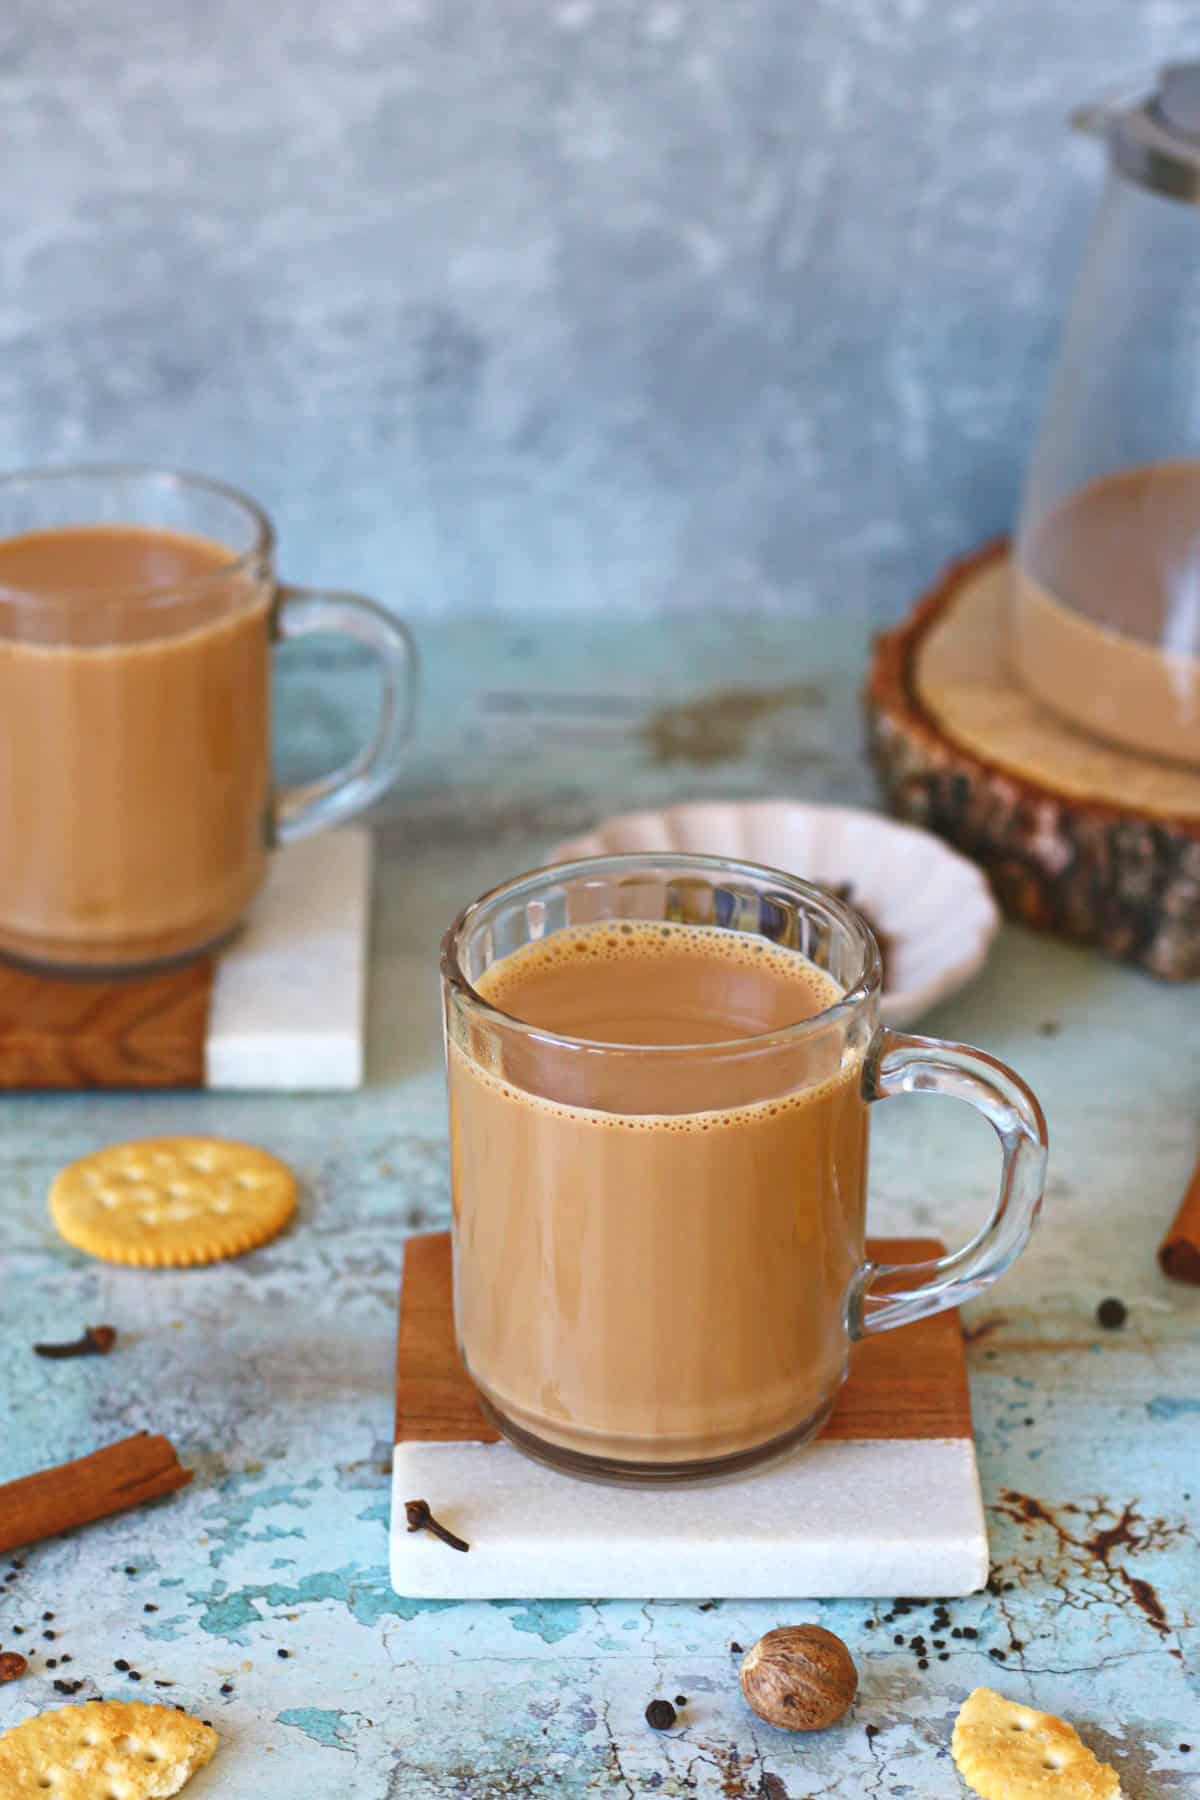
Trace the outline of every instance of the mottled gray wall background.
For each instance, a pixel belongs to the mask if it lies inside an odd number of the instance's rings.
[[[1100,151],[1067,139],[1067,108],[1164,59],[1200,52],[1200,20],[1187,0],[310,0],[6,0],[0,8],[0,245],[0,464],[84,457],[165,458],[243,483],[277,512],[289,575],[366,586],[408,613],[729,607],[897,610],[943,559],[1008,524],[1084,230],[1100,188]]]

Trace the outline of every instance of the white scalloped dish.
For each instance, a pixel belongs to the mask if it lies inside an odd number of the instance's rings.
[[[587,834],[557,845],[547,858],[552,864],[586,856],[639,851],[683,851],[732,856],[773,867],[838,891],[861,911],[876,931],[885,953],[885,982],[880,1011],[886,1024],[906,1027],[981,971],[1001,918],[982,871],[931,834],[864,810],[771,800],[756,803],[701,802],[613,817]]]

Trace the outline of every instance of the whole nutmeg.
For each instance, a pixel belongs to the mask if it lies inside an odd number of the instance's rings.
[[[745,1699],[760,1717],[779,1728],[801,1731],[823,1730],[841,1718],[854,1700],[858,1683],[857,1669],[843,1641],[817,1624],[778,1628],[767,1633],[747,1652],[740,1667],[740,1683]]]

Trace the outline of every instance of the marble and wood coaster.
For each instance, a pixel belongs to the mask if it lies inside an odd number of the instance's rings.
[[[401,1291],[390,1557],[393,1587],[404,1597],[442,1599],[565,1598],[730,1598],[953,1597],[976,1591],[987,1581],[988,1550],[972,1432],[963,1343],[957,1314],[944,1314],[860,1343],[830,1422],[815,1443],[767,1467],[714,1483],[664,1490],[608,1486],[575,1479],[541,1466],[501,1441],[483,1414],[454,1342],[449,1233],[408,1240]],[[465,1555],[406,1525],[405,1503],[419,1498],[471,1547]],[[869,1254],[889,1262],[913,1261],[944,1253],[931,1239],[874,1240]]]
[[[180,1088],[327,1090],[355,1088],[362,1082],[371,841],[367,828],[355,826],[299,842],[272,855],[266,885],[238,935],[217,953],[178,968],[129,978],[57,977],[0,963],[0,1089],[92,1088],[145,1089]]]

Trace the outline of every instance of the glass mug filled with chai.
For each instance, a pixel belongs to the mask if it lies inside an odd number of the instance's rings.
[[[218,943],[237,925],[264,881],[269,850],[356,815],[392,783],[411,712],[415,660],[407,631],[369,599],[280,585],[275,575],[275,530],[254,502],[217,482],[158,469],[98,466],[0,477],[0,954],[56,970],[123,970],[174,961]],[[372,650],[381,665],[383,696],[374,738],[345,767],[300,788],[277,790],[271,776],[271,651],[274,640],[340,632]]]
[[[646,853],[586,859],[522,876],[470,905],[445,936],[442,958],[450,1115],[455,1317],[460,1353],[494,1425],[518,1447],[563,1470],[592,1477],[668,1483],[740,1470],[807,1441],[829,1417],[854,1340],[963,1303],[996,1281],[1025,1246],[1042,1200],[1047,1130],[1038,1102],[1014,1071],[979,1050],[880,1027],[880,952],[863,919],[818,887],[764,867],[712,856]],[[1003,1160],[997,1202],[970,1245],[938,1261],[895,1268],[870,1263],[864,1247],[869,1112],[875,1100],[913,1091],[957,1096],[985,1115],[998,1135]]]

